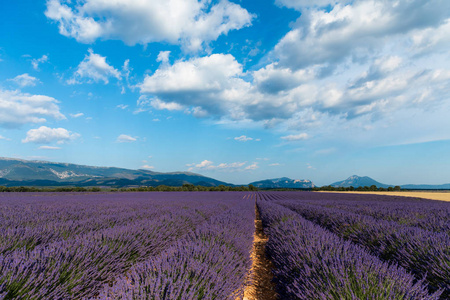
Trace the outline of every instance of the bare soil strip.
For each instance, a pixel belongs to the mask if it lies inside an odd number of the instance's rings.
[[[272,281],[273,276],[272,272],[273,266],[272,262],[268,259],[265,252],[265,248],[268,238],[264,233],[262,223],[258,209],[255,204],[255,211],[256,215],[255,222],[255,230],[253,251],[251,255],[252,261],[252,267],[250,273],[250,277],[249,284],[245,287],[243,300],[277,300],[277,295],[275,289],[275,285]]]
[[[423,191],[411,192],[406,191],[404,192],[375,192],[366,191],[368,192],[348,191],[329,191],[332,193],[341,193],[364,194],[375,194],[379,195],[398,196],[429,199],[431,200],[450,201],[450,192],[421,192]],[[320,191],[323,192],[327,192],[325,191]]]

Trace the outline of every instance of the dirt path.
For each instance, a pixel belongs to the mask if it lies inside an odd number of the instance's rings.
[[[259,212],[255,203],[255,211],[256,215],[255,224],[255,231],[253,251],[251,255],[252,260],[251,277],[250,283],[245,287],[243,300],[276,300],[277,296],[275,290],[275,286],[272,280],[273,276],[271,271],[273,268],[271,261],[266,257],[265,248],[268,238],[264,233],[262,223]]]

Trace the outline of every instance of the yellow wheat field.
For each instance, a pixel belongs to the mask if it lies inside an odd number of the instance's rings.
[[[370,191],[366,192],[354,191],[338,191],[334,192],[334,191],[331,193],[342,193],[365,194],[376,194],[380,195],[399,196],[409,197],[422,198],[434,200],[449,201],[450,201],[450,192],[434,192],[420,191],[412,192],[408,191],[402,192],[384,192]],[[324,192],[328,192],[326,191],[321,191]]]

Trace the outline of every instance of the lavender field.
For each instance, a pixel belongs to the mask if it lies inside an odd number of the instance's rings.
[[[243,299],[246,288],[258,281],[258,274],[254,273],[255,258],[254,253],[255,217],[261,218],[264,233],[269,237],[264,251],[272,264],[270,271],[278,299],[450,299],[450,203],[401,197],[303,192],[150,192],[135,193],[0,193],[0,299]],[[246,295],[247,299],[268,299],[261,295]],[[259,213],[255,215],[255,204]]]

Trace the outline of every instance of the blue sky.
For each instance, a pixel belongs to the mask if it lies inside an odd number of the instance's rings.
[[[0,1],[0,156],[161,171],[191,171],[236,184],[284,176],[299,179],[310,179],[318,185],[328,184],[354,174],[371,176],[382,183],[450,183],[450,8],[448,0],[349,1],[321,0],[226,1],[214,0],[132,0],[34,1]]]

